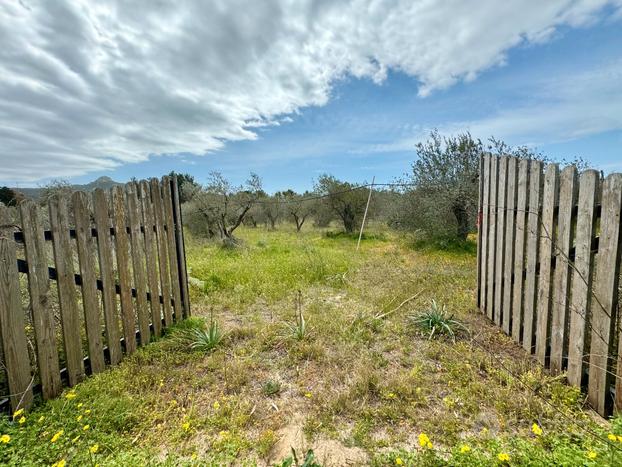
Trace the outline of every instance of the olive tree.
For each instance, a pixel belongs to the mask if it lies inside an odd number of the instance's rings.
[[[294,222],[296,227],[296,231],[300,232],[307,218],[315,213],[317,204],[313,197],[313,193],[308,192],[308,191],[301,195],[290,189],[280,193],[283,199],[283,208],[287,216],[291,218]]]
[[[314,188],[317,194],[324,197],[321,201],[342,221],[345,232],[352,233],[356,229],[362,219],[367,201],[367,191],[350,183],[341,181],[330,175],[324,174],[319,177]]]

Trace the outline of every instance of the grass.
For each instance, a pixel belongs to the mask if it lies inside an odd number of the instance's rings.
[[[191,292],[194,318],[176,325],[166,337],[139,350],[120,365],[88,379],[56,400],[38,404],[26,414],[24,423],[4,417],[0,422],[0,433],[11,437],[7,444],[0,443],[0,465],[49,465],[64,458],[71,465],[302,465],[310,448],[314,454],[308,465],[442,465],[618,465],[622,460],[612,445],[622,447],[617,438],[608,444],[607,434],[622,435],[621,419],[599,424],[584,408],[584,395],[544,371],[474,309],[475,255],[467,249],[415,248],[408,238],[375,225],[357,253],[355,236],[326,235],[324,231],[307,227],[299,235],[288,225],[275,230],[240,228],[241,247],[225,248],[201,239],[187,238],[188,262],[194,279]],[[412,323],[412,317],[427,311],[432,300],[477,335],[462,339],[431,339]],[[207,338],[209,350],[188,344],[201,339],[179,337],[201,329],[209,336],[210,323],[218,323],[220,339]],[[305,339],[293,338],[288,327],[299,326],[304,318]],[[598,434],[597,439],[585,434],[579,426]],[[431,448],[419,438],[423,432],[429,439]],[[496,359],[521,379],[510,376]],[[533,432],[534,422],[543,433]],[[52,436],[62,431],[55,443]]]

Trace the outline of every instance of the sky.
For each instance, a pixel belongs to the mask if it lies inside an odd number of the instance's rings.
[[[512,145],[529,145],[554,158],[583,157],[591,166],[609,172],[622,170],[622,0],[474,1],[353,0],[179,1],[38,1],[20,0],[0,5],[0,185],[36,187],[56,178],[82,184],[104,175],[119,181],[163,175],[173,170],[191,174],[201,183],[216,170],[238,185],[253,171],[263,179],[265,191],[310,189],[318,175],[328,173],[352,182],[389,182],[407,172],[416,155],[415,146],[435,128],[447,136],[467,131],[484,141],[492,135]]]

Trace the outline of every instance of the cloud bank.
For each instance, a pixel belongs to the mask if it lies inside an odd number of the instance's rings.
[[[256,127],[274,124],[303,107],[324,105],[330,99],[332,83],[349,75],[381,83],[391,68],[417,78],[421,97],[465,79],[471,80],[486,69],[503,64],[508,50],[519,45],[547,42],[560,27],[582,27],[603,19],[605,15],[621,15],[622,0],[550,0],[527,8],[522,0],[503,1],[355,0],[348,2],[290,0],[253,2],[232,0],[212,1],[136,1],[128,3],[112,1],[19,1],[0,4],[0,157],[3,181],[26,182],[52,177],[67,177],[144,160],[153,155],[181,153],[205,154],[223,147],[229,141],[256,138]]]

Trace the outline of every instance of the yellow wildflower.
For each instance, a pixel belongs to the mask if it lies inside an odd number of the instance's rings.
[[[20,424],[24,424],[26,422],[26,418],[23,416],[19,419],[18,423]]]
[[[193,452],[191,456],[192,461],[193,460],[195,460],[199,457],[198,456],[196,452]]]
[[[622,436],[619,435],[616,437],[618,442],[622,443]]]
[[[615,435],[611,433],[608,434],[608,439],[615,442],[617,439],[616,435]]]
[[[590,459],[595,459],[597,457],[597,453],[591,450],[589,450],[586,454],[587,458]]]
[[[222,438],[225,438],[229,436],[229,432],[228,430],[224,430],[219,432],[219,436]]]
[[[312,398],[312,394],[310,392],[306,392],[304,395],[304,397],[308,398]]]
[[[87,424],[83,426],[83,430],[85,431],[89,430],[90,426],[91,425]]]
[[[543,434],[543,430],[542,429],[537,423],[533,423],[531,430],[536,436],[540,436]]]
[[[92,410],[88,409],[84,411],[84,414],[88,415],[89,413],[90,415],[91,411]]]
[[[464,454],[470,452],[471,450],[470,446],[466,445],[462,445],[459,452]]]
[[[217,401],[216,400],[213,404],[213,408],[216,410],[218,410],[220,407],[220,403]]]
[[[51,439],[51,442],[54,443],[57,441],[64,432],[64,430],[60,430],[56,433],[55,433]]]
[[[66,462],[65,459],[62,459],[52,464],[52,467],[64,467],[66,466]]]
[[[506,453],[499,453],[497,457],[500,462],[509,462],[510,458],[510,456]]]
[[[65,396],[66,399],[71,400],[78,396],[77,395],[74,391],[67,393]]]
[[[395,460],[395,464],[398,465],[403,465],[403,460],[399,457],[398,456]]]
[[[391,392],[387,394],[387,398],[390,399],[395,399],[396,397],[395,393]]]
[[[24,409],[22,408],[14,412],[13,417],[14,419],[21,415],[24,411]]]
[[[83,405],[83,403],[78,403],[77,406],[77,408],[81,408]]]
[[[4,435],[0,436],[0,443],[8,444],[9,443],[11,438],[10,435],[6,434],[2,434]]]
[[[97,443],[89,448],[90,452],[93,454],[97,453],[99,449],[99,445]]]
[[[426,448],[431,449],[433,446],[429,438],[425,433],[421,433],[418,438],[420,446]]]
[[[190,428],[190,422],[185,422],[182,425],[182,429],[183,427],[184,431],[188,431]]]
[[[80,422],[82,420],[83,416],[81,415],[80,415],[77,417],[77,421]]]
[[[43,422],[45,418],[44,416],[40,416],[38,420],[38,423],[42,423]]]

